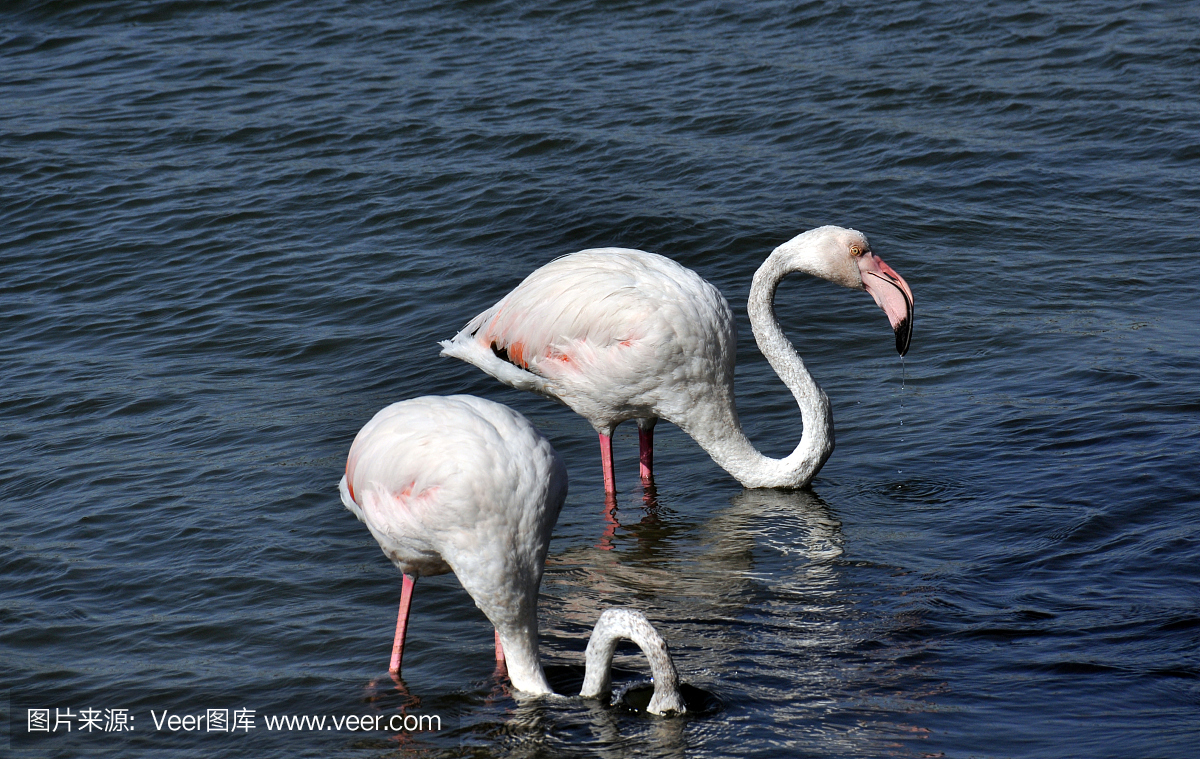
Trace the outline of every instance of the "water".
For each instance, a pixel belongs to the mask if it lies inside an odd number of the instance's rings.
[[[1200,242],[1200,12],[1186,3],[1038,3],[302,2],[103,1],[9,2],[0,13],[0,377],[1,448],[0,669],[16,756],[709,756],[1187,757],[1200,737],[1198,543],[1200,492],[1200,341],[1191,264]],[[823,222],[858,227],[915,290],[917,314],[912,350],[902,367],[883,316],[865,295],[794,276],[780,287],[778,316],[833,402],[838,448],[808,493],[744,491],[670,424],[658,426],[657,498],[643,502],[633,425],[618,431],[619,525],[606,522],[595,433],[564,407],[502,387],[470,366],[438,357],[436,345],[551,257],[597,244],[639,247],[672,256],[721,288],[739,315],[739,406],[751,440],[775,456],[800,438],[798,411],[751,341],[744,308],[752,272],[776,243]],[[673,721],[579,700],[515,702],[492,673],[490,627],[451,576],[421,581],[415,596],[403,693],[385,677],[400,577],[337,497],[336,485],[352,436],[378,408],[403,397],[474,392],[525,412],[564,455],[573,482],[549,559],[541,606],[543,653],[557,686],[577,687],[585,637],[603,607],[641,607],[669,639],[684,679],[710,697],[706,712]],[[441,716],[441,731],[267,730],[263,718],[279,714]],[[153,719],[210,709],[255,709],[256,728],[231,734],[154,730]],[[134,732],[80,733],[79,711],[127,709]],[[27,708],[71,709],[75,731],[28,734]],[[645,677],[637,657],[622,648],[618,684]]]

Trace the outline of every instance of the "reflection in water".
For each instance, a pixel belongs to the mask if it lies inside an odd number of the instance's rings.
[[[670,644],[683,681],[711,693],[722,703],[727,717],[752,708],[782,743],[793,744],[802,734],[805,745],[848,754],[890,752],[899,733],[909,740],[924,729],[879,719],[878,711],[865,723],[860,705],[847,708],[848,691],[886,700],[896,677],[913,677],[914,663],[898,665],[891,656],[895,649],[877,640],[888,635],[858,604],[861,594],[848,577],[841,523],[820,496],[810,491],[742,490],[721,510],[707,513],[701,521],[673,510],[671,502],[648,496],[646,508],[618,511],[609,504],[611,528],[601,544],[568,546],[549,557],[540,610],[546,659],[571,662],[582,647],[599,612],[609,606],[630,606],[644,611]],[[588,724],[592,739],[617,747],[629,739],[628,730],[645,731],[646,726],[618,709],[597,706]],[[654,756],[683,750],[684,731],[693,742],[707,730],[704,716],[660,724]],[[614,680],[645,678],[646,669],[635,649],[617,657]]]
[[[602,608],[612,605],[635,605],[647,612],[655,608],[668,613],[651,619],[668,627],[674,619],[724,619],[738,616],[740,603],[757,598],[770,589],[803,588],[806,592],[831,591],[836,576],[833,562],[843,554],[840,524],[820,497],[808,491],[744,490],[732,498],[729,507],[711,514],[700,525],[681,518],[668,505],[651,498],[647,508],[633,512],[605,511],[619,522],[601,544],[590,548],[572,547],[548,557],[547,578],[543,590],[543,628],[568,637],[580,637],[586,630],[557,629],[558,620],[586,628]]]

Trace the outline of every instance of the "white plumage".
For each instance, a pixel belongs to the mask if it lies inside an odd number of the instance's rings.
[[[586,418],[600,435],[606,492],[616,492],[611,462],[611,435],[618,424],[633,418],[639,423],[644,482],[652,476],[652,430],[659,417],[674,423],[695,439],[716,462],[747,487],[801,487],[810,482],[834,448],[830,404],[779,327],[771,304],[777,284],[790,272],[803,272],[870,293],[890,319],[901,355],[907,351],[912,329],[912,293],[902,278],[871,252],[865,236],[854,230],[828,226],[806,232],[776,248],[755,274],[747,309],[759,347],[796,398],[804,421],[803,437],[792,454],[780,461],[760,455],[742,432],[733,393],[737,333],[732,313],[721,293],[694,272],[665,257],[636,250],[609,248],[582,251],[556,260],[535,271],[503,299],[470,321],[453,339],[442,342],[443,354],[467,361],[509,385],[555,398]]]
[[[414,579],[452,571],[494,626],[513,687],[531,694],[551,694],[538,655],[537,599],[552,531],[567,493],[567,475],[560,457],[528,420],[504,406],[473,396],[415,398],[385,407],[364,426],[353,442],[339,487],[344,505],[366,524],[385,554],[406,575],[390,670],[398,676]],[[597,625],[597,637],[632,636],[648,652],[653,666],[661,669],[663,656],[670,665],[665,645],[640,614],[622,609],[619,625]],[[677,693],[659,698],[659,713],[684,710]],[[677,681],[672,664],[659,678],[673,685]]]

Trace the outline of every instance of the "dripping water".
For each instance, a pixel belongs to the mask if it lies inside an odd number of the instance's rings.
[[[900,413],[899,426],[903,428],[904,398],[906,387],[906,365],[903,356],[900,356],[902,371],[902,380],[901,391],[899,401]],[[904,443],[903,431],[901,428],[901,437],[900,442]],[[902,470],[898,469],[898,474],[902,474]]]

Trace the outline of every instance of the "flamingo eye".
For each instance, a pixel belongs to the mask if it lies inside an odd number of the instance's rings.
[[[863,250],[860,246],[856,245],[852,245],[850,248],[850,252],[852,256],[857,257],[861,256],[863,254]]]

